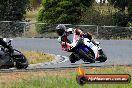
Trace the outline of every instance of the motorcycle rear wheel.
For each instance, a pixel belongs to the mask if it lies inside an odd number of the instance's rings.
[[[79,60],[79,56],[78,58],[75,54],[76,53],[72,53],[69,57],[70,62],[73,63],[74,63]]]

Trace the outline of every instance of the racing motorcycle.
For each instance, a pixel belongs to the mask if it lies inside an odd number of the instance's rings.
[[[75,63],[77,61],[81,59],[85,62],[95,63],[95,61],[105,62],[107,60],[107,56],[105,55],[103,51],[99,45],[99,42],[95,44],[87,38],[78,36],[79,35],[71,34],[67,37],[67,38],[69,42],[71,45],[70,53],[71,51],[72,53],[69,57],[69,59],[71,63]]]
[[[10,68],[15,67],[18,69],[24,69],[28,67],[28,62],[26,58],[19,50],[15,49],[14,50],[11,44],[12,39],[10,39],[7,43],[6,40],[7,39],[4,39],[7,44],[8,46],[12,48],[12,51],[9,51],[9,49],[5,48],[2,46],[0,46],[0,69],[6,69]]]

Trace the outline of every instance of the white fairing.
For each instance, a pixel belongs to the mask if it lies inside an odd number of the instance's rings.
[[[94,44],[87,38],[83,38],[83,43],[87,46],[92,49],[95,55],[95,59],[98,58],[99,54],[98,55],[98,50],[102,49],[98,46]],[[71,47],[75,47],[77,44],[80,37],[77,35],[76,36],[73,32],[73,34],[71,34],[66,38],[70,41],[72,42],[69,44]],[[61,42],[61,37],[60,38],[59,36],[58,41]],[[98,43],[100,42],[96,43],[96,44],[100,44]]]
[[[61,36],[58,37],[58,42],[61,43]]]
[[[71,47],[75,47],[77,45],[79,38],[79,36],[74,34],[75,33],[68,35],[72,38],[70,40],[69,38],[67,39],[73,43],[69,44]]]
[[[78,36],[74,34],[72,45],[74,47],[75,47],[79,39],[79,37]]]
[[[3,38],[4,41],[7,42],[7,38]]]
[[[102,49],[100,47],[93,44],[88,38],[84,38],[84,44],[91,48],[93,51],[95,55],[95,60],[97,58],[99,54],[98,55],[98,50]]]
[[[67,32],[72,32],[73,30],[73,28],[69,28],[68,27]]]
[[[98,58],[99,54],[98,55],[98,50],[102,49],[98,46],[92,43],[88,38],[84,38],[83,40],[84,44],[88,46],[88,47],[92,49],[95,55],[95,59]],[[79,36],[75,35],[74,33],[73,36],[74,34],[73,40],[71,44],[72,47],[75,47],[78,42],[79,38]]]

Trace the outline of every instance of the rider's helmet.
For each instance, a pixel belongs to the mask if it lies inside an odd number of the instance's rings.
[[[63,35],[66,29],[65,25],[61,24],[59,24],[56,28],[58,35],[61,36]]]

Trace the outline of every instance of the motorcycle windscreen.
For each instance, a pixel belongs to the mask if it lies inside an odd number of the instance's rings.
[[[74,34],[71,34],[67,36],[67,41],[68,43],[72,43],[73,42]]]

